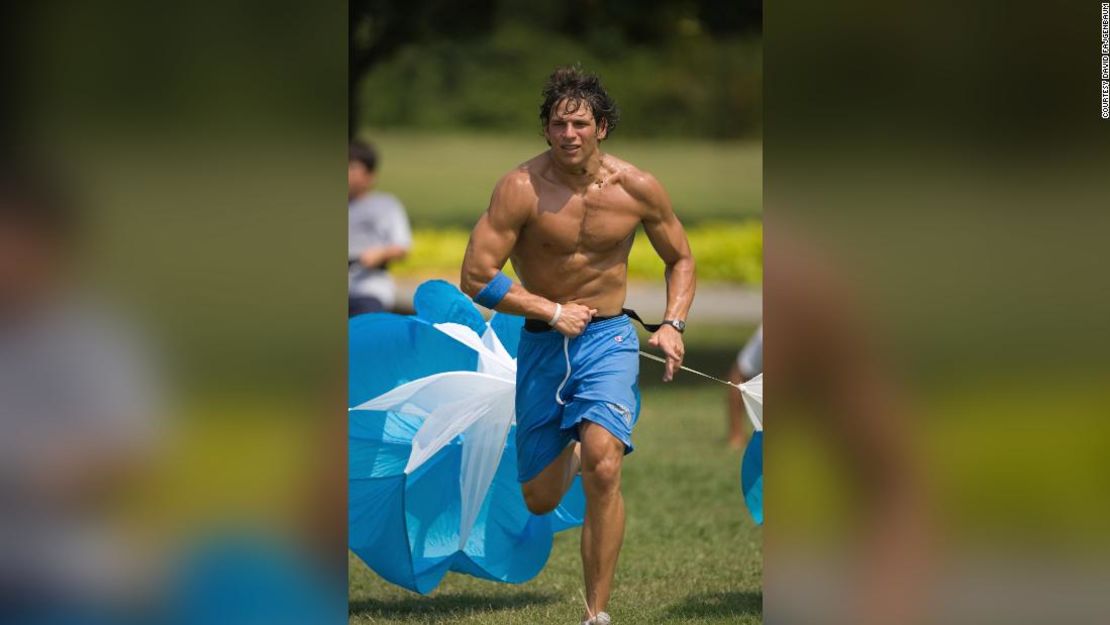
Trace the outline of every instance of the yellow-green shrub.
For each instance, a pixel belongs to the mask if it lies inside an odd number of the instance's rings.
[[[762,224],[757,221],[741,222],[704,222],[686,231],[696,260],[698,280],[758,285],[762,280]],[[405,260],[390,267],[395,276],[418,279],[440,277],[456,281],[469,235],[468,231],[458,228],[445,229],[419,229],[414,232],[413,248]],[[644,233],[639,231],[629,259],[629,277],[633,280],[662,280],[664,267]],[[506,272],[512,275],[511,266],[506,266]]]

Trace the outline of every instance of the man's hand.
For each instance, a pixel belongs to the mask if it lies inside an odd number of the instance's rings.
[[[663,377],[664,383],[672,380],[676,371],[678,371],[684,357],[684,345],[682,336],[673,326],[664,325],[651,336],[649,344],[662,350],[667,360]]]
[[[586,326],[598,311],[583,305],[574,303],[563,304],[560,316],[554,327],[558,332],[569,338],[574,338],[580,335],[584,331]]]

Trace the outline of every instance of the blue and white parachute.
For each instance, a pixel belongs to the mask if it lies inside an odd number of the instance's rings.
[[[741,394],[746,412],[753,425],[754,431],[745,450],[741,466],[741,482],[746,504],[753,519],[758,524],[763,524],[763,504],[762,499],[763,483],[763,377],[760,373],[752,379],[740,385]]]
[[[387,581],[420,593],[431,592],[450,570],[500,582],[521,583],[537,575],[548,560],[554,532],[582,524],[585,502],[578,479],[555,512],[538,517],[527,510],[517,480],[514,437],[515,357],[523,318],[498,313],[487,323],[459,289],[443,281],[430,281],[420,286],[415,296],[416,317],[377,313],[354,317],[349,324],[349,548]]]

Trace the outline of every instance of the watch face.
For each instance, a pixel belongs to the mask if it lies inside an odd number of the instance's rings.
[[[674,327],[680,332],[684,331],[686,326],[685,322],[681,320],[673,320],[669,323]]]

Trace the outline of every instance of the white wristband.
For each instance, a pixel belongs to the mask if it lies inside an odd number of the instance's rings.
[[[555,326],[561,316],[562,308],[561,304],[556,303],[555,311],[552,317],[547,324],[550,326]]]

